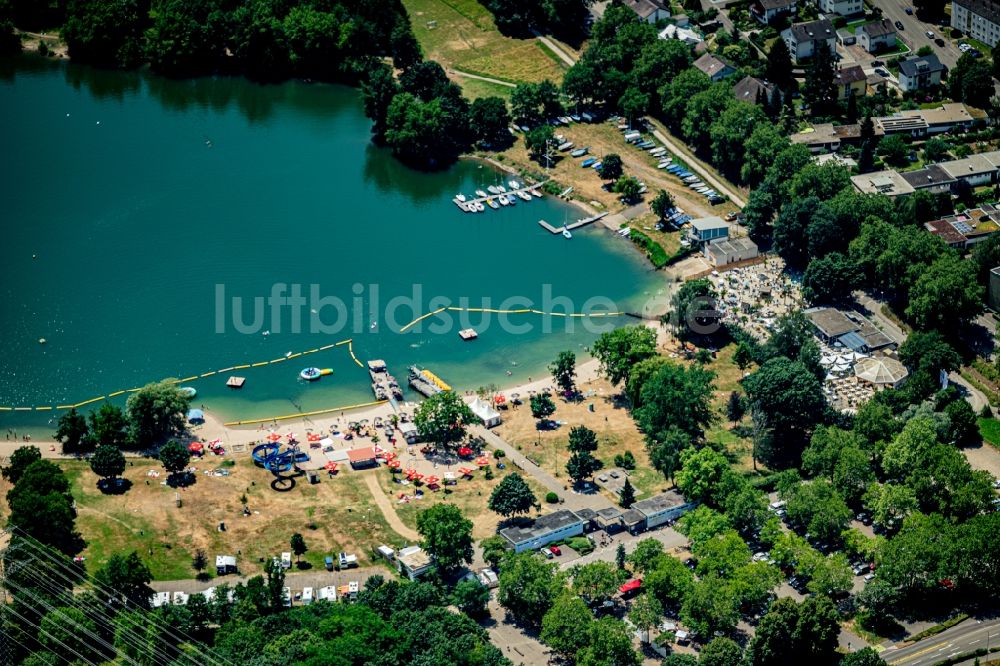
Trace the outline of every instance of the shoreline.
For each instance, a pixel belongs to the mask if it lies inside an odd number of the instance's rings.
[[[260,442],[267,433],[274,431],[283,433],[294,432],[299,435],[310,432],[327,432],[336,427],[345,427],[349,422],[378,417],[386,420],[393,412],[391,405],[387,402],[380,405],[318,416],[288,419],[274,424],[259,424],[235,426],[226,426],[224,420],[209,408],[204,409],[205,423],[190,427],[185,437],[177,438],[184,444],[194,441],[209,441],[220,438],[227,451],[225,456],[249,456],[249,447],[245,452],[233,453],[233,445],[249,445]],[[40,449],[44,458],[74,460],[77,456],[62,454],[60,444],[52,438],[28,441],[0,441],[0,459],[9,457],[13,451],[21,446],[34,445]],[[551,375],[546,372],[543,377],[502,387],[496,392],[509,400],[515,392],[525,399],[532,393],[541,392],[550,388],[555,392],[555,384]],[[599,360],[589,356],[577,365],[576,383],[578,387],[599,378]],[[662,345],[669,336],[658,321],[644,320],[642,324],[656,331],[658,346]],[[358,436],[351,440],[349,449],[373,445],[370,438]],[[401,411],[412,415],[418,403],[407,401],[400,405]],[[459,394],[468,402],[476,396],[475,391],[464,391]],[[144,457],[139,453],[130,455],[136,457]]]
[[[227,426],[223,418],[208,407],[204,408],[205,423],[188,427],[188,435],[177,439],[183,443],[221,439],[226,447],[228,456],[249,454],[249,450],[234,454],[231,447],[235,444],[247,445],[258,442],[270,431],[303,433],[308,432],[329,432],[332,427],[346,426],[348,422],[379,417],[386,420],[393,412],[391,405],[387,402],[379,405],[309,417],[292,418],[272,424],[267,423]],[[78,456],[62,455],[60,443],[51,438],[33,439],[29,442],[15,441],[0,441],[0,459],[9,457],[16,448],[33,445],[39,448],[45,458],[73,460]],[[503,387],[496,393],[510,400],[512,394],[517,393],[526,398],[531,392],[539,392],[550,387],[555,388],[551,375],[547,374],[541,378]],[[598,376],[599,362],[589,357],[577,366],[577,383],[582,384],[593,380]],[[350,448],[372,445],[369,437],[356,437],[350,443]],[[418,402],[406,401],[400,404],[401,411],[411,415]],[[468,402],[476,396],[475,391],[463,391],[458,394]],[[141,458],[141,454],[130,454]]]

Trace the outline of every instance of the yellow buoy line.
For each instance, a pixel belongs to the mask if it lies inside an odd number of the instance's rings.
[[[224,423],[226,427],[233,426],[248,425],[287,420],[313,416],[340,411],[346,411],[366,407],[378,406],[389,402],[385,400],[377,400],[369,402],[351,405],[312,411],[258,419],[236,421]]]
[[[238,370],[249,369],[285,362],[303,356],[326,351],[335,347],[346,345],[354,362],[363,367],[353,352],[352,339],[346,339],[341,341],[267,361],[242,364],[194,375],[180,379],[172,380],[173,384],[189,383],[205,378]],[[0,406],[0,412],[17,412],[63,410],[73,409],[82,407],[127,393],[139,392],[140,387],[117,391],[72,404],[49,406],[20,407],[16,406]]]
[[[593,318],[604,317],[627,316],[628,312],[608,312],[578,313],[548,312],[535,309],[504,309],[482,308],[472,308],[452,306],[445,306],[420,316],[403,326],[400,330],[401,334],[421,321],[445,311],[475,312],[497,314],[532,314],[546,316],[581,318]]]

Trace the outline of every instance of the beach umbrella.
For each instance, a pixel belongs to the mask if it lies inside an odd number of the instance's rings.
[[[427,477],[426,476],[425,482],[429,485],[436,485],[441,480],[437,477],[432,475]]]
[[[204,414],[202,410],[198,409],[192,409],[187,412],[187,420],[190,422],[204,422]]]
[[[392,470],[398,470],[401,466],[401,462],[398,460],[392,460],[388,461],[387,466]]]
[[[503,404],[507,401],[506,400],[505,396],[501,395],[496,395],[498,396],[495,396],[494,400],[496,404]]]
[[[333,445],[333,440],[330,438],[324,438],[319,441],[319,443],[324,447]]]
[[[390,462],[395,460],[398,456],[398,454],[394,452],[389,452],[385,454],[385,459]]]
[[[464,476],[471,477],[474,471],[474,470],[470,468],[463,467],[458,470],[460,474]]]
[[[321,435],[313,433],[307,433],[307,441],[310,442],[318,442],[322,439]]]
[[[407,468],[403,470],[403,473],[408,477],[413,475],[416,474],[416,470],[413,468]]]
[[[297,437],[295,433],[289,433],[285,436],[289,442],[293,442],[297,441]]]
[[[282,436],[278,433],[270,432],[266,439],[270,442],[275,443],[281,440]]]
[[[329,461],[324,465],[324,469],[329,472],[333,472],[337,470],[338,466],[337,462]]]
[[[484,456],[481,456],[475,459],[475,464],[481,467],[487,466],[490,464],[489,459]]]
[[[467,457],[473,455],[473,450],[467,446],[463,446],[458,448],[457,453],[460,457]]]
[[[204,450],[204,446],[201,442],[193,441],[188,446],[188,450],[193,453],[197,453],[199,454]]]

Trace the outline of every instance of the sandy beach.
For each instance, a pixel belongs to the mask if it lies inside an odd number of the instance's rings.
[[[250,425],[227,426],[223,420],[209,408],[203,409],[205,420],[203,424],[190,424],[187,436],[178,440],[185,444],[192,441],[208,442],[219,439],[224,446],[228,455],[249,455],[250,445],[259,443],[271,432],[282,434],[295,433],[302,442],[308,433],[326,434],[346,428],[348,424],[366,419],[372,423],[377,416],[386,422],[393,413],[392,407],[388,402],[379,405],[352,410]],[[0,459],[9,457],[14,450],[26,444],[34,445],[41,449],[43,457],[54,458],[63,457],[60,443],[51,438],[39,439],[34,437],[31,442],[15,441],[0,441]],[[527,382],[501,388],[500,392],[509,401],[515,393],[526,402],[531,394],[545,391],[554,392],[555,384],[551,376],[547,375]],[[599,371],[598,359],[589,358],[577,364],[577,384],[582,385],[597,378]],[[659,322],[646,320],[645,324],[657,332],[658,344],[662,346],[666,342],[667,333]],[[369,437],[356,437],[349,442],[349,448],[359,448],[373,445]],[[400,412],[413,416],[418,403],[408,401],[400,404]],[[475,391],[467,391],[462,394],[468,403],[476,397]],[[233,445],[242,445],[242,451],[234,452]]]

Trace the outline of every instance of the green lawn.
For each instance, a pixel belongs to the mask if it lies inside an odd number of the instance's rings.
[[[997,448],[1000,448],[1000,421],[992,418],[979,418],[978,424],[981,435],[986,442]]]

